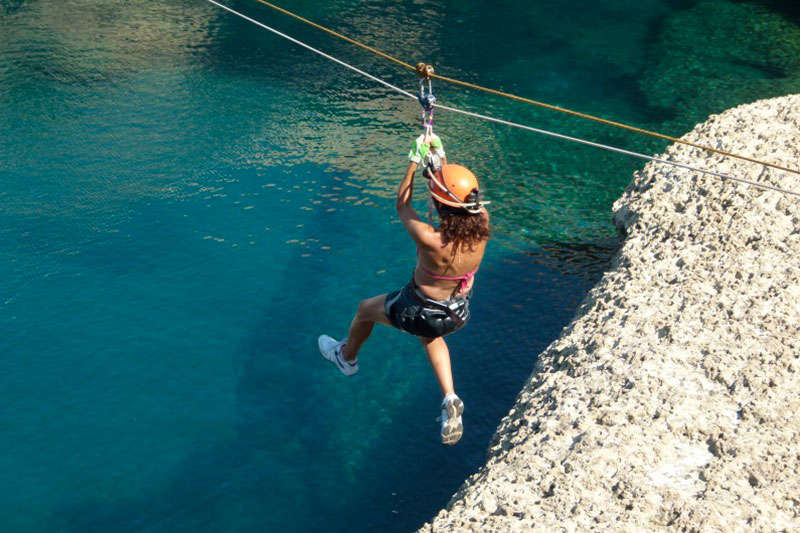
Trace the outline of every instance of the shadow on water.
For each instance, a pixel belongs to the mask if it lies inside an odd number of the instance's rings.
[[[536,250],[525,254],[537,263],[560,272],[565,276],[577,278],[581,282],[595,284],[607,268],[611,257],[617,249],[618,241],[606,241],[608,242],[562,243],[551,243],[543,245],[541,250]]]

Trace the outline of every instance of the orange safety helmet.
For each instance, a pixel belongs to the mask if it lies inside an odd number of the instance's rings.
[[[428,190],[433,198],[444,205],[463,209],[472,214],[480,213],[482,205],[489,202],[481,202],[478,181],[475,175],[468,168],[455,164],[447,164],[434,173],[428,173]]]

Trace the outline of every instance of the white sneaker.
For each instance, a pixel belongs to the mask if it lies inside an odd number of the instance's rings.
[[[442,443],[446,445],[452,445],[457,443],[463,434],[462,415],[464,407],[462,400],[454,393],[446,396],[443,400],[441,405],[442,411],[442,416],[436,419],[441,422],[441,435]]]
[[[334,363],[344,375],[350,376],[358,372],[358,365],[357,360],[352,362],[345,360],[342,354],[342,348],[346,342],[336,340],[327,335],[321,335],[318,339],[318,345],[321,353],[324,358]]]

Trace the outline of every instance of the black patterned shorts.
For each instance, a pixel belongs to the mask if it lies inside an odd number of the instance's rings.
[[[385,312],[393,326],[418,337],[429,338],[436,338],[445,336],[459,330],[470,318],[469,304],[470,292],[465,296],[454,297],[447,300],[433,300],[426,297],[416,285],[413,279],[406,286],[387,295],[385,305]]]

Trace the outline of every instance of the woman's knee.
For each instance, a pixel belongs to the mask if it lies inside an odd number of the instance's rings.
[[[369,315],[370,311],[370,299],[364,299],[359,302],[356,315],[356,319],[362,321],[366,320]]]
[[[384,323],[386,322],[384,306],[385,300],[385,295],[378,296],[362,300],[359,304],[356,315],[356,320],[362,322],[375,322]]]

